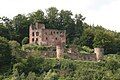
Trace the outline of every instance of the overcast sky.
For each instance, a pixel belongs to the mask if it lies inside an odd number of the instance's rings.
[[[41,10],[46,11],[44,10],[50,7],[55,7],[60,10],[62,9],[67,10],[71,10],[74,14],[77,13],[77,14],[80,13],[85,17],[86,17],[85,23],[86,21],[89,24],[101,25],[106,28],[111,30],[118,31],[120,32],[120,0],[0,0],[0,16],[6,16],[10,18],[11,18],[16,15],[21,13],[22,14],[27,14],[31,12],[35,11],[39,9],[43,9]]]

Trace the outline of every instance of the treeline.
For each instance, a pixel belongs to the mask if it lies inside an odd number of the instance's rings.
[[[83,31],[83,21],[85,18],[80,14],[75,14],[77,15],[73,18],[72,19],[73,15],[73,13],[72,12],[67,10],[63,10],[59,11],[57,8],[53,7],[46,9],[46,12],[44,12],[41,10],[35,11],[37,12],[30,13],[26,15],[22,14],[18,14],[18,15],[13,17],[13,19],[10,19],[6,17],[1,17],[1,22],[5,22],[0,24],[0,31],[3,31],[0,33],[0,37],[1,36],[5,37],[10,40],[15,40],[19,42],[20,43],[23,41],[21,40],[25,38],[23,37],[28,37],[28,29],[30,25],[31,24],[35,24],[37,22],[41,22],[45,24],[46,28],[61,29],[65,29],[67,32],[67,38],[68,43],[72,43],[73,39],[78,37],[78,39],[81,35]]]
[[[77,15],[73,16],[72,12],[67,10],[62,10],[60,11],[56,9],[58,8],[53,7],[46,9],[46,13],[41,10],[35,11],[37,12],[30,13],[26,15],[22,14],[19,14],[11,19],[10,19],[6,17],[0,17],[0,80],[120,80],[120,55],[117,54],[120,54],[120,33],[118,32],[111,31],[106,29],[101,26],[88,25],[87,23],[84,23],[85,17],[84,17],[80,14],[75,14]],[[50,50],[50,49],[44,46],[35,45],[31,45],[27,44],[29,36],[28,37],[29,32],[29,28],[30,24],[34,24],[37,22],[41,22],[45,24],[46,28],[61,29],[67,30],[66,31],[66,35],[67,39],[66,48],[68,48],[72,46],[75,46],[76,50],[80,51],[83,50],[87,52],[93,52],[92,48],[97,47],[102,47],[105,49],[105,53],[108,54],[115,54],[113,55],[105,55],[103,60],[100,62],[79,61],[77,59],[76,61],[67,59],[63,59],[59,60],[48,58],[44,58],[38,57],[42,54],[40,52],[44,50]],[[29,53],[32,52],[32,55]]]
[[[119,53],[120,51],[120,33],[112,31],[106,29],[101,26],[88,25],[87,23],[84,23],[85,17],[84,17],[80,14],[76,14],[74,17],[72,12],[67,10],[60,10],[60,12],[57,8],[53,7],[49,7],[51,8],[46,9],[46,12],[44,12],[41,10],[39,10],[35,12],[30,13],[26,15],[22,14],[19,14],[13,17],[13,19],[10,19],[6,17],[1,17],[0,20],[0,36],[7,38],[9,40],[14,40],[22,44],[22,40],[27,40],[23,38],[29,37],[28,36],[29,32],[29,28],[30,24],[35,24],[37,22],[41,22],[45,24],[46,26],[46,28],[58,29],[62,29],[66,30],[67,44],[68,45],[74,44],[75,46],[76,44],[79,49],[82,46],[86,46],[90,48],[98,47],[102,47],[105,48],[106,54],[111,53]]]

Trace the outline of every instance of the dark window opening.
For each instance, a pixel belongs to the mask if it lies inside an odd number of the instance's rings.
[[[47,32],[44,33],[47,35]]]
[[[60,32],[61,35],[63,32]]]
[[[54,33],[55,35],[55,30]]]
[[[39,36],[39,32],[36,32],[36,36]]]
[[[34,32],[32,32],[32,36],[34,36]]]
[[[32,27],[32,30],[34,30],[34,27]]]
[[[32,38],[32,42],[34,42],[34,38]]]
[[[58,39],[56,38],[55,38],[56,40]]]
[[[38,41],[38,38],[36,38],[36,41]]]
[[[58,31],[57,34],[59,33]]]
[[[64,37],[64,35],[60,35],[60,37]]]
[[[53,35],[52,31],[51,30],[51,35]]]
[[[47,36],[46,39],[47,40],[48,40]]]

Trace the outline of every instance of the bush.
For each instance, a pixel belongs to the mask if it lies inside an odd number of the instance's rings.
[[[13,56],[17,56],[18,53],[19,55],[21,48],[20,44],[16,41],[9,41],[9,43],[11,50]]]
[[[29,43],[29,39],[30,38],[26,37],[22,40],[22,45],[24,45]]]
[[[82,51],[84,51],[88,53],[93,53],[93,49],[92,49],[87,46],[83,46],[82,49]]]
[[[23,45],[22,48],[23,50],[28,51],[39,51],[37,50],[41,51],[45,51],[49,49],[48,47],[38,45],[34,44],[25,44],[27,45]]]
[[[0,65],[9,64],[10,64],[12,56],[11,55],[11,50],[7,39],[3,37],[0,36]]]

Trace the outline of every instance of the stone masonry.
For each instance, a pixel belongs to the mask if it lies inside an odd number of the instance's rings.
[[[35,44],[49,46],[56,46],[57,58],[60,58],[61,53],[62,55],[62,49],[63,51],[62,47],[66,42],[66,30],[62,30],[52,29],[45,29],[45,25],[41,23],[37,23],[34,25],[30,25],[29,30],[29,43],[31,44]]]

